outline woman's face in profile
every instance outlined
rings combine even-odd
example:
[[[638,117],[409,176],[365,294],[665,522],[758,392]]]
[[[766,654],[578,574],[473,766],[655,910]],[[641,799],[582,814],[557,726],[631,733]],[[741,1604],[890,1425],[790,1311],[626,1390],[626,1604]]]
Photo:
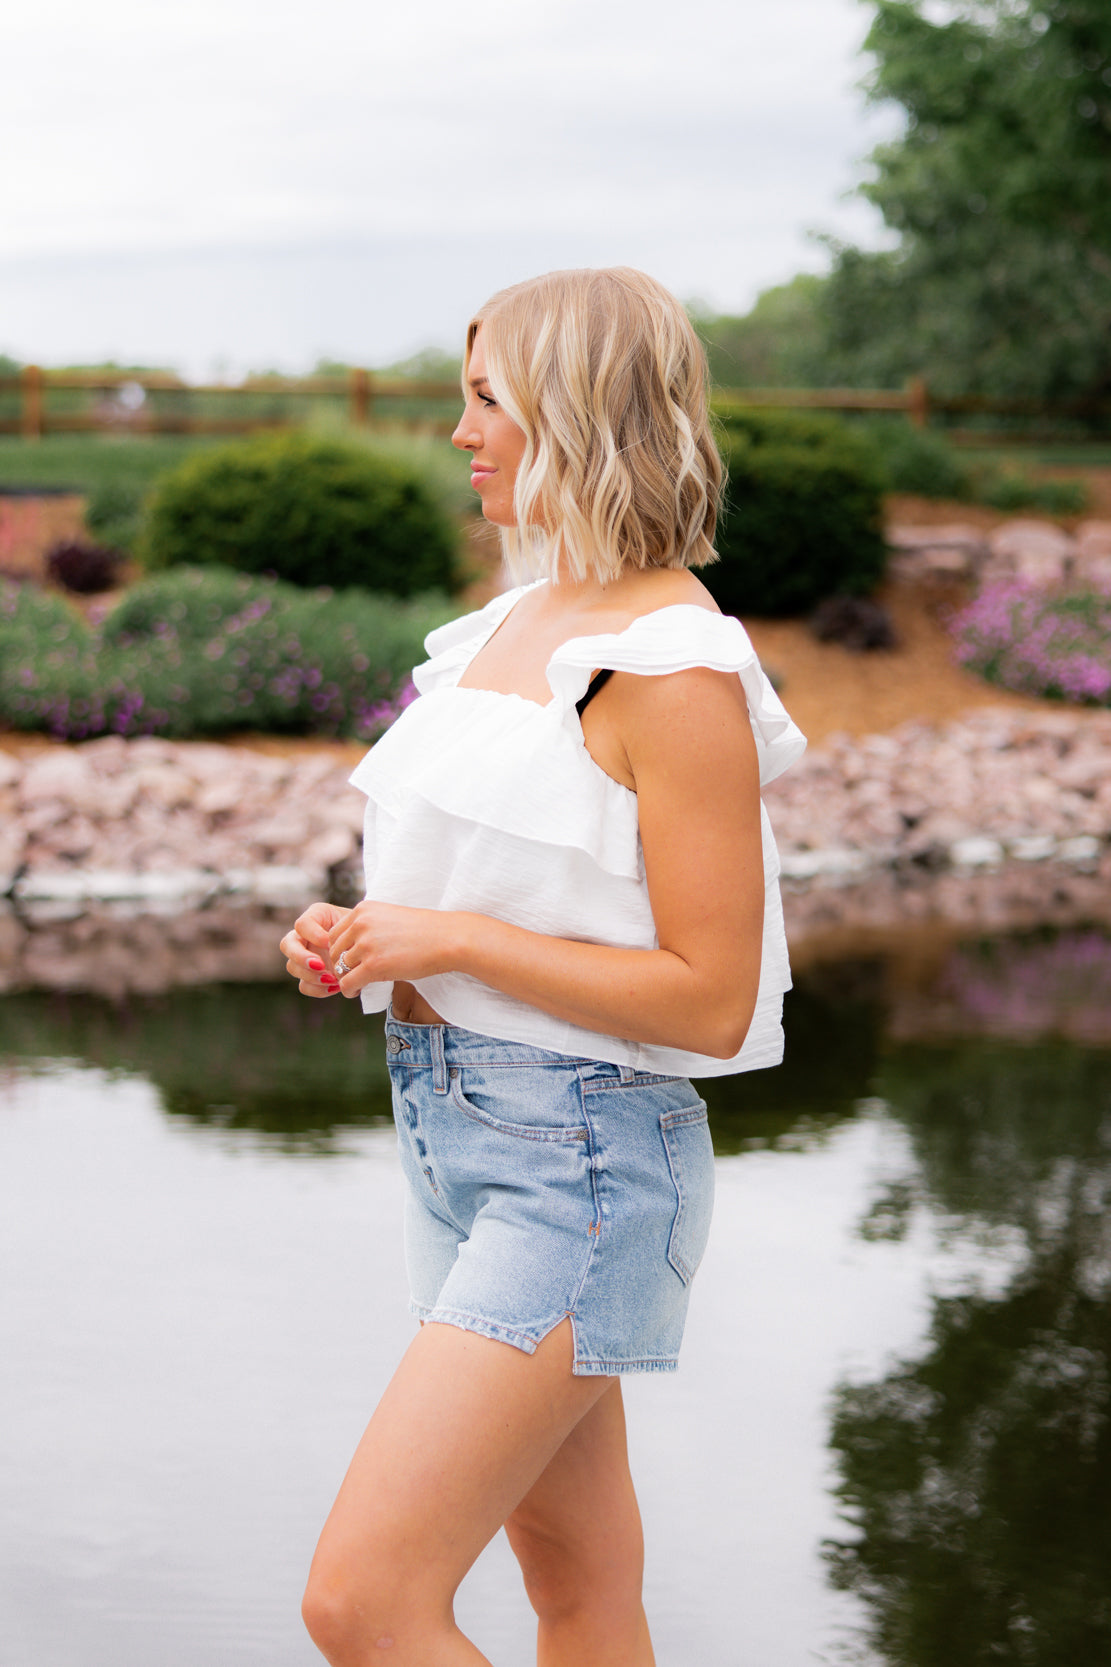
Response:
[[[526,436],[496,401],[486,374],[481,327],[473,344],[468,369],[468,394],[463,414],[451,440],[455,447],[471,452],[471,484],[479,494],[485,519],[498,526],[515,526],[514,491],[517,470],[525,449]]]

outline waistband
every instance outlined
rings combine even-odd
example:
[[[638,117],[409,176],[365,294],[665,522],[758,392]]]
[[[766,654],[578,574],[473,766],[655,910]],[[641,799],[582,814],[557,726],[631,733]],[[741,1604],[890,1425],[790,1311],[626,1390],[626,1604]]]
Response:
[[[571,1056],[445,1024],[433,1025],[408,1024],[394,1018],[392,1007],[387,1010],[385,1029],[388,1064],[432,1070],[435,1092],[446,1093],[450,1069],[471,1066],[497,1067],[527,1066],[571,1069],[589,1076],[609,1076],[622,1081],[632,1081],[636,1074],[632,1068],[578,1056]]]

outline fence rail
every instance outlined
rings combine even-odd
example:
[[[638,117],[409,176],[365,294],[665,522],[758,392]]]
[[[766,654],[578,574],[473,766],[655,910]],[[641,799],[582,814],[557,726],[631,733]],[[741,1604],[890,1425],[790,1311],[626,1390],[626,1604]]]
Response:
[[[361,367],[342,374],[294,378],[274,376],[250,377],[236,384],[187,382],[173,374],[117,371],[51,371],[29,364],[16,376],[0,377],[0,397],[15,394],[18,413],[0,414],[0,433],[38,439],[49,433],[118,431],[145,434],[230,434],[281,426],[296,419],[284,407],[326,399],[342,409],[350,423],[368,427],[381,417],[409,426],[449,431],[452,426],[435,407],[460,401],[459,383],[381,377]],[[89,408],[62,410],[51,397],[60,394],[98,394],[105,396]],[[195,406],[231,406],[229,415]],[[405,407],[395,415],[387,409],[391,401]]]
[[[51,371],[29,364],[16,376],[0,377],[0,433],[38,439],[49,433],[108,432],[183,434],[237,434],[296,422],[300,402],[329,401],[354,425],[362,427],[388,422],[442,434],[451,432],[461,392],[457,383],[383,377],[358,367],[339,375],[253,377],[236,384],[187,382],[173,374],[118,371]],[[969,395],[941,397],[932,393],[923,377],[912,377],[901,390],[719,388],[714,393],[715,408],[725,416],[732,407],[860,413],[900,413],[921,430],[940,419],[949,437],[962,444],[1087,439],[1076,427],[1111,423],[1111,401],[1044,402]],[[996,431],[953,427],[949,419],[994,417],[1042,423],[1038,429]],[[95,404],[61,409],[56,395],[102,394]]]

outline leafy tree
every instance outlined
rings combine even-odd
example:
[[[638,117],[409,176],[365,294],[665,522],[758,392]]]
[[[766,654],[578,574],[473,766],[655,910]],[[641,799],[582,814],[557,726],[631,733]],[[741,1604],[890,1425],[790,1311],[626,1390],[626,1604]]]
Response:
[[[693,304],[691,308],[692,320],[706,348],[712,379],[720,387],[806,387],[822,384],[824,370],[822,329],[819,300],[825,280],[817,275],[804,273],[783,284],[764,291],[746,316],[714,315]]]
[[[876,253],[840,246],[823,300],[832,370],[855,380],[898,385],[913,370],[924,367],[938,387],[1047,398],[1098,399],[1111,393],[1111,8],[1100,0],[953,0],[943,21],[925,0],[870,0],[876,15],[865,45],[876,61],[867,86],[873,101],[899,103],[907,114],[905,131],[872,153],[873,177],[860,188],[901,240],[896,250]]]

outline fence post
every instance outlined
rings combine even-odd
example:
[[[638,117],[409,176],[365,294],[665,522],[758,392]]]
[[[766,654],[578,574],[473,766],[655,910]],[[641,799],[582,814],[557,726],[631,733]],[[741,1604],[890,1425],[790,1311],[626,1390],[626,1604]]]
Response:
[[[929,423],[930,408],[929,393],[926,381],[922,376],[913,376],[906,385],[907,409],[910,421],[917,429],[925,429]]]
[[[44,429],[43,386],[43,372],[39,366],[28,364],[22,368],[20,375],[21,383],[21,433],[24,439],[42,439]]]
[[[369,424],[372,399],[371,374],[364,368],[357,367],[351,369],[350,378],[349,405],[349,419],[354,426],[365,426]]]

